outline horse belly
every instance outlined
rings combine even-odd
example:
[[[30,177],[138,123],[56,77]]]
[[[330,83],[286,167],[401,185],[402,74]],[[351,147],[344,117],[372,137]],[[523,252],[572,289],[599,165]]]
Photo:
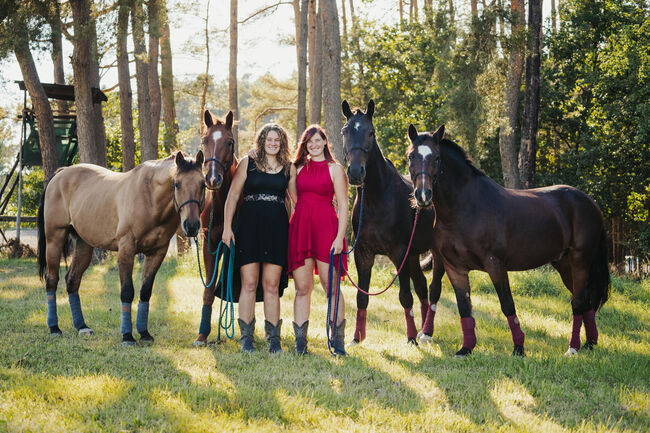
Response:
[[[536,268],[543,265],[560,258],[563,252],[568,246],[562,228],[556,224],[551,224],[544,229],[538,229],[535,232],[523,237],[518,236],[508,242],[506,266],[508,270],[515,271],[521,271]]]

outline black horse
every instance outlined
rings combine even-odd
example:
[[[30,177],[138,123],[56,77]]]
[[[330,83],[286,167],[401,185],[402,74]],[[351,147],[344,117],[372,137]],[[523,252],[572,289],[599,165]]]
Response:
[[[606,239],[602,214],[594,200],[583,192],[569,186],[561,185],[525,190],[514,190],[503,188],[474,166],[460,147],[444,137],[444,125],[435,132],[419,134],[414,126],[410,125],[408,133],[411,145],[408,151],[409,169],[415,189],[414,198],[420,208],[435,207],[437,218],[435,229],[435,248],[442,257],[444,266],[456,294],[463,333],[463,345],[456,356],[464,356],[470,353],[476,344],[468,275],[469,270],[480,270],[488,273],[496,289],[503,314],[507,317],[514,345],[513,355],[524,355],[524,337],[516,313],[507,272],[531,269],[550,262],[559,272],[563,282],[572,294],[573,328],[568,354],[575,354],[580,347],[580,330],[584,319],[587,340],[586,347],[591,349],[597,343],[598,335],[594,313],[607,301],[610,282],[607,261]]]
[[[372,120],[375,104],[371,99],[364,114],[360,109],[353,113],[347,101],[342,102],[342,110],[347,120],[342,130],[344,150],[348,167],[347,172],[350,184],[358,188],[352,216],[353,229],[358,242],[354,252],[354,258],[359,277],[359,287],[368,292],[375,255],[386,255],[398,269],[406,253],[413,226],[415,212],[410,201],[413,190],[412,184],[400,174],[390,161],[384,157],[378,145]],[[444,271],[441,261],[434,258],[432,283],[428,300],[426,279],[420,266],[419,255],[430,250],[433,244],[434,211],[430,208],[420,212],[412,246],[405,264],[399,275],[399,299],[405,314],[408,342],[417,344],[416,339],[418,335],[413,316],[413,297],[410,290],[410,279],[420,300],[423,329],[419,339],[423,342],[431,342],[436,304],[441,294],[441,281]],[[359,291],[357,295],[357,311],[354,343],[358,343],[365,338],[367,308],[369,296]],[[359,233],[362,187],[365,183],[363,219]]]

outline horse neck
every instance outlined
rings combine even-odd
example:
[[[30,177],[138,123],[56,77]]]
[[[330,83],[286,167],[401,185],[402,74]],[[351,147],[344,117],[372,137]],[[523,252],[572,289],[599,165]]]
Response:
[[[228,171],[224,175],[222,186],[217,190],[212,192],[212,199],[215,203],[214,204],[214,208],[218,216],[220,221],[223,221],[224,209],[225,202],[238,164],[238,160],[236,156],[233,156],[233,163]]]
[[[375,139],[368,154],[366,166],[366,174],[364,182],[366,186],[366,196],[370,198],[379,199],[385,199],[384,191],[388,185],[392,182],[392,177],[391,166],[385,159],[380,149],[376,140]]]
[[[436,183],[433,188],[433,198],[437,219],[443,222],[455,218],[456,207],[464,201],[463,195],[463,191],[475,175],[472,168],[455,151],[441,147],[441,161],[440,172]]]
[[[166,158],[166,159],[155,161],[149,168],[152,172],[153,181],[151,184],[152,203],[154,209],[160,220],[165,221],[172,217],[177,217],[173,201],[174,196],[173,187],[173,178],[175,163],[173,159]]]

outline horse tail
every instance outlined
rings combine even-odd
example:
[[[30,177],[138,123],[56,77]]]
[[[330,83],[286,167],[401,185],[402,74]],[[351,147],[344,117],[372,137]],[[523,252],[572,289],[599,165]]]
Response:
[[[599,244],[590,269],[586,291],[591,307],[596,312],[604,305],[608,298],[611,285],[610,275],[608,265],[607,241],[604,227],[601,231]]]
[[[428,271],[432,269],[433,267],[433,255],[430,251],[425,258],[420,261],[420,266],[423,272],[424,271]]]
[[[38,258],[39,276],[42,281],[45,273],[46,263],[46,241],[44,229],[44,215],[45,195],[47,187],[47,184],[46,184],[42,193],[38,210],[37,215],[38,243],[37,249],[38,253]]]

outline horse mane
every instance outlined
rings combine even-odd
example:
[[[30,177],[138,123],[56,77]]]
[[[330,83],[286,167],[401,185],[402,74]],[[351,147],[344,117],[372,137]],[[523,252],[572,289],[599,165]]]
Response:
[[[443,138],[440,143],[441,147],[448,149],[457,154],[471,169],[475,175],[480,176],[486,176],[485,172],[478,168],[472,160],[467,154],[464,149],[450,139]]]

